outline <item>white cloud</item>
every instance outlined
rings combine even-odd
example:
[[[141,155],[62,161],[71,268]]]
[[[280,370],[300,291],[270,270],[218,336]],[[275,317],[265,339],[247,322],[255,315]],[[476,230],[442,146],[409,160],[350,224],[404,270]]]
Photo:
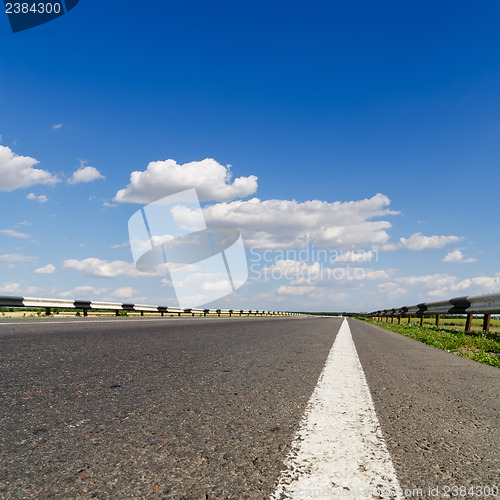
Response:
[[[98,289],[94,287],[86,285],[82,285],[84,286],[79,286],[67,291],[58,293],[60,297],[66,298],[73,299],[77,300],[81,298],[90,298],[101,295],[102,293],[106,293],[111,289],[105,288]]]
[[[399,243],[389,243],[382,245],[381,250],[390,251],[406,248],[412,251],[419,251],[427,249],[438,249],[443,247],[448,244],[455,243],[462,240],[464,238],[452,235],[448,236],[441,236],[437,235],[429,236],[425,236],[420,233],[415,233],[408,238],[400,238]]]
[[[390,203],[389,197],[379,193],[371,198],[357,201],[341,202],[337,201],[332,203],[317,200],[302,202],[283,200],[272,200],[262,201],[256,198],[246,201],[237,201],[212,205],[204,208],[203,213],[208,224],[238,227],[242,232],[246,245],[264,249],[304,248],[310,243],[322,248],[332,248],[339,249],[383,244],[390,238],[385,229],[392,227],[389,221],[371,221],[372,218],[396,214],[386,208]]]
[[[107,201],[104,201],[103,203],[103,207],[109,208],[112,207],[116,207],[117,205],[118,204],[114,204]]]
[[[45,195],[41,195],[37,196],[33,193],[31,193],[26,196],[26,199],[31,200],[37,201],[39,203],[44,203],[48,201],[48,197]]]
[[[58,130],[62,128],[63,126],[63,124],[61,123],[57,124],[56,124],[52,126],[53,131],[54,130]]]
[[[336,264],[351,263],[363,264],[372,261],[375,256],[378,261],[378,256],[376,252],[370,251],[356,251],[348,250],[350,251],[342,252],[336,256],[331,262]]]
[[[130,241],[126,241],[120,244],[116,244],[110,246],[112,247],[109,248],[114,249],[121,248],[130,247]]]
[[[123,287],[117,289],[113,292],[112,293],[113,297],[119,298],[122,299],[129,299],[133,297],[137,292],[136,290],[131,287]]]
[[[309,287],[315,287],[336,288],[341,287],[358,288],[363,287],[365,282],[370,281],[388,280],[394,272],[394,270],[377,270],[358,267],[343,266],[334,268],[325,266],[319,262],[310,263],[291,260],[279,260],[270,266],[253,272],[256,278],[268,281],[278,281],[284,279],[289,281],[288,285],[279,287],[279,293],[295,294],[294,288],[301,289],[295,293],[300,294],[305,291]]]
[[[441,274],[437,273],[431,275],[411,276],[407,276],[395,278],[394,282],[395,281],[409,287],[419,287],[425,290],[429,290],[441,288],[446,288],[452,286],[457,280],[457,278],[451,275],[447,274]]]
[[[164,278],[161,281],[162,286],[168,288],[174,288],[172,281],[168,279]]]
[[[269,308],[269,302],[279,302],[285,300],[286,308],[290,308],[293,310],[312,310],[311,305],[316,311],[319,306],[324,310],[337,310],[342,309],[341,303],[349,296],[344,292],[338,292],[312,285],[308,286],[299,286],[285,285],[280,287],[266,298],[264,308]],[[261,297],[264,299],[265,295],[261,293]],[[283,307],[278,306],[277,309],[282,309]]]
[[[228,201],[238,198],[246,197],[256,192],[257,188],[257,177],[253,175],[246,177],[240,177],[233,180],[229,166],[223,166],[213,159],[209,158],[203,160],[182,164],[178,164],[172,159],[161,161],[150,162],[145,171],[135,171],[131,173],[130,182],[127,187],[118,191],[113,201],[136,203],[149,203],[160,198],[191,188],[196,188],[200,201]]]
[[[99,288],[87,285],[82,285],[59,293],[59,296],[69,299],[85,299],[93,301],[116,302],[120,303],[124,301],[136,303],[147,301],[147,298],[142,296],[140,297],[136,295],[138,291],[131,287],[122,287],[115,290],[109,287],[101,287]]]
[[[19,294],[21,289],[20,284],[15,282],[7,282],[9,283],[4,283],[0,284],[0,293],[11,294]]]
[[[390,299],[394,299],[398,297],[407,293],[407,290],[401,287],[397,283],[391,282],[386,282],[377,285],[377,291],[378,293],[386,296]]]
[[[70,179],[68,179],[68,183],[73,185],[80,183],[88,183],[98,179],[106,179],[95,167],[85,165],[85,161],[80,160],[80,167],[75,171]]]
[[[110,278],[114,278],[120,276],[125,276],[134,278],[139,277],[152,276],[156,273],[147,273],[141,272],[136,269],[134,264],[129,262],[116,260],[111,262],[97,258],[88,258],[81,261],[74,259],[65,260],[63,263],[63,268],[75,271],[88,276]]]
[[[283,285],[278,288],[275,292],[281,295],[303,296],[305,295],[309,297],[310,299],[313,295],[316,290],[316,286],[312,285],[301,286],[297,286]]]
[[[9,147],[0,146],[0,176],[1,180],[0,187],[0,191],[11,191],[20,188],[24,188],[39,184],[49,185],[59,182],[58,177],[44,170],[32,168],[40,162],[31,157],[16,155]]]
[[[393,281],[411,288],[419,288],[425,292],[424,300],[428,300],[426,297],[447,299],[452,298],[455,294],[464,295],[481,294],[500,290],[500,272],[490,276],[479,275],[471,278],[461,279],[455,276],[448,274],[437,274],[417,276],[410,276],[395,278]]]
[[[24,265],[29,262],[36,262],[36,257],[29,256],[25,256],[21,254],[15,253],[5,254],[0,255],[0,262],[7,263],[9,268],[11,268]]]
[[[453,250],[448,253],[442,260],[442,262],[449,263],[470,263],[477,262],[477,258],[470,258],[464,259],[464,257],[463,253],[459,250]]]
[[[30,235],[10,229],[3,229],[5,230],[0,230],[0,234],[1,233],[8,237],[24,239],[29,239]]]
[[[49,264],[45,266],[35,269],[34,272],[40,274],[54,274],[56,268],[55,267],[53,264]]]

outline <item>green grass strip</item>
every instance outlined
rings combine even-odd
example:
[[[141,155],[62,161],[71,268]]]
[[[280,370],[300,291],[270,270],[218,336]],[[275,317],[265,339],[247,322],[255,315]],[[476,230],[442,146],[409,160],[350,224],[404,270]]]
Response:
[[[426,326],[422,327],[418,324],[413,323],[409,324],[400,324],[384,322],[379,322],[369,318],[357,317],[359,319],[409,337],[419,341],[465,358],[496,367],[500,367],[500,334],[489,332],[461,332],[456,330],[439,328],[434,326]]]

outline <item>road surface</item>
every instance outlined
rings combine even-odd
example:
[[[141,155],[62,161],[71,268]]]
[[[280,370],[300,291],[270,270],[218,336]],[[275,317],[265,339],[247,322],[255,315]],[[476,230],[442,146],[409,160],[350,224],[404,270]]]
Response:
[[[498,498],[500,370],[449,354],[392,332],[351,319],[318,317],[298,318],[227,318],[223,319],[145,318],[3,319],[0,323],[0,393],[3,399],[0,426],[0,498],[161,498],[184,499],[336,498],[447,498]]]

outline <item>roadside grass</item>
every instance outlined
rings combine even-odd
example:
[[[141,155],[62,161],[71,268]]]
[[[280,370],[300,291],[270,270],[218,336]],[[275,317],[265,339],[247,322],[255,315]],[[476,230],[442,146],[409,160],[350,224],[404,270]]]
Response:
[[[431,325],[422,327],[418,324],[413,323],[407,324],[400,324],[380,322],[368,318],[358,317],[359,319],[409,337],[462,357],[467,358],[485,364],[500,368],[500,334],[495,332],[465,332],[452,329],[439,328]]]
[[[440,324],[441,328],[453,330],[454,329],[463,331],[465,326],[466,319],[465,317],[453,318],[445,318],[441,317]],[[477,317],[473,317],[472,324],[472,331],[481,333],[483,326],[483,319],[481,315]],[[490,325],[491,332],[500,333],[500,318],[492,317],[491,320],[491,327]],[[433,326],[435,322],[435,317],[429,317],[424,319],[424,326]],[[420,322],[420,319],[417,320]]]

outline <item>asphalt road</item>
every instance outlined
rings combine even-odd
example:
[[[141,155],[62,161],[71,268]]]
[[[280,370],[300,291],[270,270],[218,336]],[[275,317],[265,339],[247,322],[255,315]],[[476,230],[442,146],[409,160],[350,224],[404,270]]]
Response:
[[[0,321],[0,393],[3,399],[0,426],[0,498],[106,498],[241,499],[266,498],[273,494],[285,459],[342,321],[336,318],[130,319],[97,320],[89,318],[58,320],[50,319]],[[438,488],[439,499],[452,487],[498,487],[499,468],[498,431],[500,371],[438,350],[371,325],[349,320],[355,345],[366,376],[380,424],[402,488],[417,492],[413,497],[434,496],[428,488]]]

